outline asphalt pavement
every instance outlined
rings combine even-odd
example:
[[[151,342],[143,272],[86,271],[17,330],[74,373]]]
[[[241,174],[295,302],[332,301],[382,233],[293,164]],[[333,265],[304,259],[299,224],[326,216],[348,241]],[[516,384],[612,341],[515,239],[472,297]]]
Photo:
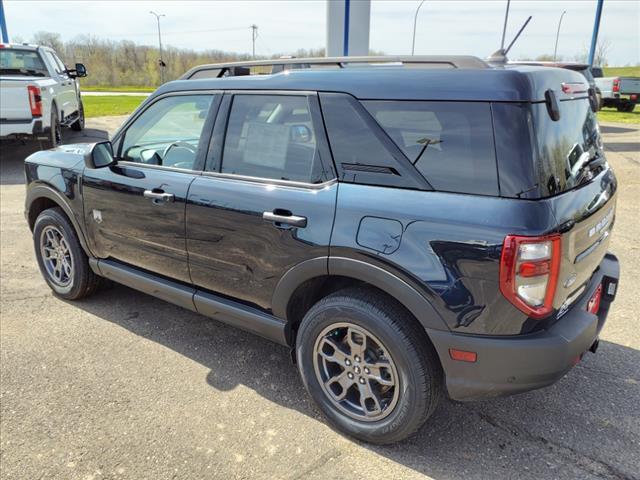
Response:
[[[611,248],[621,261],[621,285],[596,355],[588,354],[565,378],[549,388],[512,397],[475,403],[442,402],[433,417],[414,438],[390,447],[375,447],[346,438],[327,426],[307,396],[285,348],[122,286],[115,286],[81,302],[66,302],[51,295],[36,266],[30,233],[23,216],[24,188],[22,161],[32,147],[0,144],[0,478],[5,479],[243,479],[414,479],[427,477],[437,479],[640,479],[640,326],[638,322],[640,277],[640,130],[628,125],[608,125],[602,127],[608,157],[619,179],[619,201]],[[68,141],[100,141],[125,118],[88,119],[88,129],[79,136],[65,130]]]

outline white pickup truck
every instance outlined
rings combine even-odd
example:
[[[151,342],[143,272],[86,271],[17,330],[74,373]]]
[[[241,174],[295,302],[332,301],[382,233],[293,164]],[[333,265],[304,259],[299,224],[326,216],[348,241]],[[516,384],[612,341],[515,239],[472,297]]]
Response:
[[[74,69],[68,69],[58,57],[55,51],[48,47],[20,44],[10,44],[0,43],[0,139],[11,138],[43,140],[48,147],[58,145],[62,138],[62,128],[67,126],[75,130],[84,129],[84,112],[77,78],[86,76],[86,68],[82,63],[76,63]]]
[[[640,77],[600,77],[601,73],[601,69],[593,68],[596,86],[599,88],[602,94],[602,102],[604,107],[616,108],[621,112],[632,112],[637,104],[640,100]]]

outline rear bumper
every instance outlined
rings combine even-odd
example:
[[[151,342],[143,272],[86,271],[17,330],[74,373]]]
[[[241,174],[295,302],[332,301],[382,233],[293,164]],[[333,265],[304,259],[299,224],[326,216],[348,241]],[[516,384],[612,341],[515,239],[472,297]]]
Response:
[[[531,334],[506,337],[473,336],[441,331],[428,331],[435,346],[444,369],[449,396],[455,400],[475,400],[524,392],[553,384],[568,372],[585,352],[594,344],[604,324],[611,304],[617,291],[619,276],[619,262],[613,254],[607,254],[591,280],[584,294],[561,319],[548,329]],[[603,283],[603,296],[597,316],[587,312],[586,305],[600,283]],[[473,363],[451,360],[449,353],[449,348],[477,352],[477,361]]]
[[[37,119],[23,120],[18,120],[4,119],[0,120],[0,138],[23,138],[44,136],[46,139],[46,135],[48,132],[48,128],[43,128],[43,122],[41,118],[35,118]]]

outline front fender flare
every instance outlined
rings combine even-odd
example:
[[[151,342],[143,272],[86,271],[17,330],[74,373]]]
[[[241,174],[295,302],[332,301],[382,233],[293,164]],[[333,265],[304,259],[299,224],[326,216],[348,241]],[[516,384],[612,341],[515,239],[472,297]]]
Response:
[[[88,256],[93,256],[88,246],[85,236],[84,231],[81,227],[73,211],[67,202],[65,196],[47,184],[33,185],[28,189],[25,202],[25,215],[28,219],[33,202],[41,198],[47,198],[59,206],[64,212],[71,222],[77,234],[80,243],[83,249]]]

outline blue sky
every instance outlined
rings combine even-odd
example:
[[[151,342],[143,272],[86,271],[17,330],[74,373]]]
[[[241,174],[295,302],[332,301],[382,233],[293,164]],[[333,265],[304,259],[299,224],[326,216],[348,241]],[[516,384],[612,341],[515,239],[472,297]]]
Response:
[[[18,36],[27,41],[38,30],[59,32],[65,41],[81,34],[90,34],[115,40],[129,39],[142,44],[155,45],[157,41],[155,19],[149,13],[150,8],[167,15],[162,20],[164,44],[198,50],[210,48],[249,53],[251,46],[250,24],[255,23],[260,29],[255,51],[263,55],[292,52],[299,48],[325,47],[325,32],[326,2],[322,0],[286,1],[148,1],[50,1],[4,0],[10,37]],[[505,1],[427,0],[420,11],[416,39],[416,54],[469,54],[485,57],[499,46]],[[596,2],[573,0],[512,0],[507,38],[511,38],[528,15],[533,15],[533,19],[510,54],[511,59],[530,57],[553,52],[558,19],[563,10],[567,11],[562,24],[558,53],[568,59],[588,48],[592,31]],[[640,2],[636,0],[605,0],[600,36],[610,43],[608,58],[611,65],[640,64]],[[410,54],[414,11],[420,1],[374,1],[371,8],[371,27],[370,48],[390,54]]]

